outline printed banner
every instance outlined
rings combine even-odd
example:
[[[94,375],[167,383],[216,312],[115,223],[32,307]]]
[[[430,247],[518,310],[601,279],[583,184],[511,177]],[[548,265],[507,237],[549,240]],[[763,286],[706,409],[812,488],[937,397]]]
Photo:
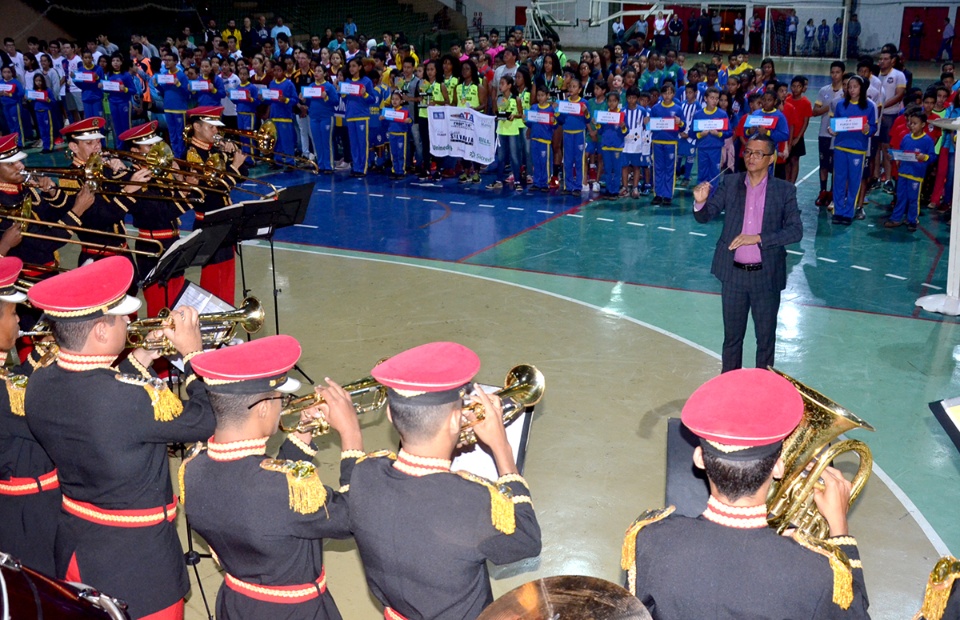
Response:
[[[677,124],[678,120],[676,117],[671,117],[667,118],[649,118],[649,129],[652,131],[678,131],[678,126]]]
[[[558,112],[566,114],[571,114],[579,116],[583,114],[582,102],[577,102],[561,101],[557,103],[557,108]]]
[[[189,90],[193,92],[208,91],[210,90],[210,83],[204,80],[193,80],[189,82]]]
[[[340,84],[340,93],[346,95],[360,95],[361,85],[359,84],[352,84],[344,82]]]
[[[15,91],[16,85],[11,83],[9,84],[0,84],[0,92],[7,92],[11,93]]]
[[[303,97],[308,98],[324,98],[326,95],[325,90],[321,87],[303,87]]]
[[[770,116],[754,115],[752,114],[746,117],[745,126],[747,128],[753,128],[760,127],[768,129],[774,128],[778,121],[778,117]]]
[[[386,120],[400,122],[404,122],[408,119],[408,114],[407,110],[397,110],[388,108],[383,110],[383,115]]]
[[[830,123],[831,129],[835,132],[859,131],[862,132],[865,125],[866,117],[860,116],[855,117],[843,118],[834,118],[830,119]]]
[[[103,82],[103,90],[110,92],[122,92],[123,86],[121,82],[108,80]]]
[[[911,151],[895,150],[891,149],[889,152],[893,160],[897,161],[914,162],[919,162],[919,157],[920,153]]]
[[[527,121],[538,124],[550,124],[552,120],[553,116],[550,112],[538,112],[531,110],[527,112]]]
[[[39,91],[31,90],[26,92],[26,96],[28,100],[44,101],[48,101],[47,93],[44,91]]]
[[[83,82],[92,83],[96,81],[97,77],[95,74],[86,72],[76,72],[73,77],[74,82]]]
[[[597,111],[595,120],[597,124],[605,124],[618,125],[624,122],[624,112]]]
[[[173,74],[161,74],[157,76],[157,83],[160,84],[172,85],[176,83],[176,76]]]
[[[698,119],[693,122],[695,132],[718,131],[726,131],[729,127],[729,118],[723,118],[721,119]]]
[[[496,140],[495,129],[496,117],[479,113],[469,108],[446,106],[432,106],[428,112],[428,122],[430,137],[430,150],[432,155],[462,158],[485,165],[493,164],[496,154]]]
[[[281,93],[279,90],[267,88],[260,92],[264,100],[274,100],[279,101],[281,97]]]
[[[251,101],[250,95],[248,91],[244,89],[237,89],[229,91],[229,96],[230,100],[235,101]]]

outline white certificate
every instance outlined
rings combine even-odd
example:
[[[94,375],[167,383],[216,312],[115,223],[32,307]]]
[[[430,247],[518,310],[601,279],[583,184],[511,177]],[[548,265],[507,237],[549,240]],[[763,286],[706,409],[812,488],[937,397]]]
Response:
[[[108,80],[103,82],[103,90],[110,92],[122,92],[122,88],[123,86],[121,82]]]
[[[31,90],[26,92],[26,98],[30,100],[47,101],[47,96],[45,91],[39,91]],[[1,85],[4,86],[13,86],[11,85]],[[4,90],[1,87],[0,90]]]
[[[82,72],[77,72],[73,78],[74,82],[86,82],[91,83],[96,80],[96,75],[92,73]]]
[[[15,88],[15,84],[0,84],[0,92],[14,92]]]
[[[890,149],[890,153],[892,158],[897,161],[914,162],[919,162],[919,157],[920,153],[911,151],[895,150]]]
[[[582,102],[578,102],[560,101],[557,108],[560,113],[577,115],[578,116],[582,115]]]
[[[321,87],[305,87],[303,90],[303,96],[306,98],[325,98],[325,90]]]
[[[176,83],[176,75],[172,74],[161,74],[157,76],[157,80],[158,84],[164,84],[171,85]]]
[[[598,124],[605,124],[618,125],[623,122],[623,118],[624,116],[622,112],[598,111],[595,119]]]
[[[274,89],[268,89],[270,88],[262,90],[261,92],[263,99],[268,100],[274,100],[279,101],[281,97],[281,91]]]
[[[551,123],[552,115],[553,114],[541,112],[537,112],[530,110],[527,114],[527,121],[538,124],[547,124]]]
[[[668,117],[666,118],[649,118],[649,129],[652,131],[677,131],[676,117]]]
[[[189,83],[189,90],[193,92],[206,91],[210,91],[210,83],[204,80],[191,80]]]
[[[229,96],[230,100],[235,101],[250,101],[249,92],[243,89],[238,89],[229,91]]]
[[[777,122],[777,117],[771,116],[754,115],[752,114],[747,117],[745,124],[746,128],[762,127],[765,128],[773,128]]]
[[[361,85],[359,84],[354,84],[343,82],[340,86],[340,93],[346,95],[360,95]]]
[[[407,110],[397,110],[388,108],[383,110],[383,115],[386,120],[398,122],[404,122],[407,120],[408,116]]]
[[[699,132],[712,131],[722,131],[728,129],[728,121],[725,119],[698,119],[694,121],[694,130]]]
[[[831,128],[835,132],[862,131],[864,127],[864,121],[867,119],[861,115],[856,117],[842,118],[835,118],[831,119]]]

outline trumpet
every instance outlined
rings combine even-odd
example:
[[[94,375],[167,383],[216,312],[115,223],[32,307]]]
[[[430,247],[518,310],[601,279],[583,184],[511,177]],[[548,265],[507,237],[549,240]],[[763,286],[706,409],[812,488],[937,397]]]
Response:
[[[22,236],[99,249],[108,248],[111,252],[126,253],[151,257],[160,257],[164,251],[163,245],[160,241],[152,239],[141,239],[134,235],[96,230],[54,222],[49,222],[33,218],[32,203],[31,197],[26,196],[20,204],[7,207],[0,207],[0,218],[20,223]],[[158,250],[154,252],[120,246],[108,246],[104,244],[31,232],[26,229],[32,224],[41,227],[47,227],[76,232],[95,234],[99,236],[139,241],[153,244],[157,246]]]
[[[502,401],[503,419],[504,426],[510,424],[527,408],[541,402],[545,389],[545,379],[541,372],[533,365],[521,364],[510,369],[506,376],[503,388],[495,392]],[[485,419],[485,409],[481,403],[473,403],[463,407],[463,414],[472,413],[475,417],[475,421],[466,423],[461,426],[459,442],[460,446],[469,446],[477,443],[478,439],[473,428]]]
[[[279,431],[290,433],[304,433],[309,432],[315,437],[328,433],[331,427],[322,415],[310,421],[298,421],[294,424],[284,425],[283,418],[298,415],[303,411],[315,407],[325,402],[322,396],[316,393],[312,393],[294,399],[285,404],[281,412],[281,419],[279,425]],[[357,414],[369,413],[383,408],[386,402],[386,389],[370,375],[361,379],[341,386],[349,393]]]
[[[220,132],[214,139],[214,145],[219,147],[225,141],[227,134],[252,140],[251,151],[248,156],[256,160],[280,165],[297,170],[301,169],[299,165],[275,161],[274,154],[277,138],[277,130],[275,124],[269,120],[264,122],[258,130],[250,131],[226,128],[220,128]],[[301,162],[309,167],[314,174],[319,174],[319,169],[316,163],[306,158],[284,155],[284,157],[289,157],[295,161]],[[254,149],[260,151],[260,155],[253,153]]]
[[[870,449],[863,441],[847,440],[828,445],[841,434],[857,428],[870,431],[876,430],[868,423],[817,391],[778,370],[770,369],[791,382],[798,390],[804,402],[803,418],[797,428],[784,441],[781,454],[784,464],[784,475],[779,481],[775,480],[771,486],[767,501],[769,525],[780,533],[793,528],[810,537],[823,539],[829,536],[829,526],[814,504],[814,490],[823,484],[819,481],[824,470],[835,458],[846,452],[855,452],[859,457],[858,471],[854,478],[848,505],[852,505],[862,491],[870,475],[873,461]]]
[[[265,312],[259,300],[255,297],[246,297],[236,310],[216,313],[200,314],[199,319],[203,349],[218,347],[227,343],[234,338],[239,328],[250,334],[258,332],[262,328],[265,318]],[[172,342],[165,337],[154,339],[149,338],[150,333],[173,326],[170,321],[171,309],[163,308],[156,318],[139,319],[130,323],[127,327],[127,343],[129,347],[156,351],[165,356],[177,354],[176,349]]]

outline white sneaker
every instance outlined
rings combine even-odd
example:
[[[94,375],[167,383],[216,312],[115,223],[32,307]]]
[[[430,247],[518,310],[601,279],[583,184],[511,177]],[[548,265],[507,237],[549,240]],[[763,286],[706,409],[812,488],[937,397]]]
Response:
[[[351,164],[348,163],[344,161],[341,161],[335,165],[335,170],[342,171],[346,170],[350,170],[352,168]]]
[[[599,193],[600,191],[600,185],[598,182],[594,182],[592,185],[592,191]]]
[[[314,153],[310,152],[308,152],[305,157],[309,160],[312,161],[316,161],[316,157]]]
[[[583,184],[581,190],[584,193],[590,192],[590,185],[588,184]]]

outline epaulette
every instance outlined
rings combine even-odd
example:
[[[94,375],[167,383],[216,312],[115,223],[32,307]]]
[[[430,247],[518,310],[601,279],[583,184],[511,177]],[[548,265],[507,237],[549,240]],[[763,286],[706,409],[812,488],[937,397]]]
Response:
[[[941,620],[947,606],[954,583],[960,576],[960,561],[950,555],[939,559],[930,574],[926,587],[925,594],[919,616],[926,620]]]
[[[395,461],[397,457],[395,453],[387,450],[379,450],[381,451],[371,452],[359,457],[356,462],[358,464],[370,458],[383,458],[385,457]]]
[[[622,547],[621,566],[624,571],[628,570],[635,565],[636,557],[636,537],[640,530],[650,524],[664,519],[675,511],[675,506],[669,506],[665,508],[648,510],[641,513],[631,526],[627,529]]]
[[[188,148],[186,155],[186,161],[190,163],[199,164],[203,164],[205,163],[203,159],[195,148],[192,146]]]
[[[456,471],[457,475],[466,480],[486,487],[489,492],[491,505],[491,521],[494,528],[503,533],[509,535],[513,534],[516,528],[514,507],[511,490],[505,485],[498,486],[486,479],[465,471]]]
[[[166,422],[172,421],[183,412],[183,405],[179,398],[171,391],[162,379],[151,377],[136,376],[131,374],[117,373],[115,378],[122,383],[143,387],[149,396],[154,410],[155,421]]]
[[[295,512],[302,514],[313,514],[326,504],[327,493],[318,475],[314,464],[303,461],[265,459],[260,463],[260,467],[265,470],[283,473],[286,475],[289,493],[289,507]]]
[[[23,417],[25,414],[24,403],[25,391],[28,381],[28,376],[17,374],[8,374],[3,377],[6,387],[11,411],[14,415]]]
[[[179,500],[182,505],[185,501],[185,469],[186,465],[202,452],[206,447],[203,443],[198,441],[193,445],[188,453],[184,457],[178,470]]]
[[[807,536],[798,531],[793,534],[794,540],[803,547],[827,558],[833,573],[833,588],[832,601],[842,609],[848,610],[854,599],[852,569],[848,557],[839,547],[826,541]]]
[[[58,186],[61,188],[73,189],[77,189],[81,188],[81,184],[74,179],[70,178],[59,178],[58,181]]]

